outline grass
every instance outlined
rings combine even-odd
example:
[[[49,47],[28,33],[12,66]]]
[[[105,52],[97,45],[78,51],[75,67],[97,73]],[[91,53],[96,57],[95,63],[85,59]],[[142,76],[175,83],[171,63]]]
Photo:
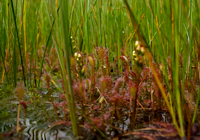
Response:
[[[144,83],[151,86],[151,102],[156,101],[156,109],[151,105],[152,110],[163,109],[166,107],[171,115],[173,123],[180,137],[189,139],[191,136],[191,126],[195,123],[197,114],[200,97],[198,84],[200,81],[199,59],[200,51],[198,46],[199,42],[199,8],[200,3],[196,0],[159,1],[143,0],[144,1],[137,0],[133,1],[127,0],[119,1],[109,0],[105,1],[101,0],[91,1],[92,0],[81,1],[75,0],[68,2],[63,0],[63,4],[57,1],[36,0],[35,2],[25,0],[21,1],[6,0],[0,3],[1,6],[0,11],[1,34],[0,63],[1,81],[8,84],[13,83],[13,89],[22,82],[27,89],[38,88],[45,86],[43,78],[46,73],[57,78],[51,79],[52,83],[57,86],[60,91],[65,95],[70,114],[70,119],[72,123],[74,136],[78,136],[78,126],[80,122],[77,118],[81,112],[82,117],[94,126],[103,134],[104,127],[101,127],[83,111],[88,109],[87,104],[92,104],[99,99],[104,99],[100,106],[102,110],[98,117],[103,119],[101,124],[105,123],[104,117],[107,111],[105,106],[107,100],[113,108],[111,115],[120,118],[118,108],[124,109],[122,103],[128,104],[125,95],[129,97],[126,93],[130,93],[130,107],[133,104],[133,109],[129,108],[129,113],[132,112],[132,123],[134,124],[137,115],[136,108],[138,108],[140,102],[146,102],[141,99],[140,86]],[[66,108],[64,103],[63,108],[63,116],[66,121]],[[149,75],[145,78],[144,74],[146,69],[149,69]],[[160,98],[165,102],[161,104],[156,98]],[[62,82],[58,85],[60,74]],[[135,45],[136,40],[141,43]],[[79,110],[79,103],[82,110]],[[52,102],[56,113],[56,108]],[[97,99],[96,94],[100,95]],[[113,81],[117,79],[114,85]],[[194,101],[195,105],[191,107]],[[78,115],[75,110],[79,111]],[[97,82],[101,79],[101,83]],[[115,94],[111,92],[113,90]]]
[[[76,117],[76,112],[74,99],[72,85],[71,71],[70,64],[70,52],[71,48],[70,41],[69,28],[68,11],[68,2],[66,1],[61,2],[63,3],[59,3],[63,6],[61,6],[62,16],[63,29],[64,45],[65,54],[66,62],[66,67],[67,67],[65,71],[67,70],[68,77],[68,82],[69,87],[67,89],[67,84],[65,83],[65,91],[67,95],[68,93],[67,98],[68,104],[70,111],[70,116],[72,124],[73,132],[75,137],[79,136],[78,135],[78,131]],[[63,75],[64,79],[66,79],[67,82],[67,79],[65,77],[65,75]],[[64,58],[59,58],[62,59],[63,59],[64,62]],[[65,67],[65,65],[62,66]]]

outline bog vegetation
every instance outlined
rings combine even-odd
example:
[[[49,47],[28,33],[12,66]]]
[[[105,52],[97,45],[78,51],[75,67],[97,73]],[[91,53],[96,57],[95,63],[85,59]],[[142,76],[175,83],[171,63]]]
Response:
[[[165,137],[171,139],[198,139],[200,135],[199,107],[200,95],[199,83],[200,77],[200,30],[200,2],[195,0],[100,0],[2,0],[0,4],[0,98],[0,121],[1,131],[0,138],[5,139],[17,138],[22,139],[99,139],[157,139]]]

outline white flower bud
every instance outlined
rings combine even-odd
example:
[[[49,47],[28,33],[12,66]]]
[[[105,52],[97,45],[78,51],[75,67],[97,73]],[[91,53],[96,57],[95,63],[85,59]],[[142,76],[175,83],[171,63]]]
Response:
[[[141,42],[140,41],[136,41],[135,44],[135,46],[137,46],[141,45]]]

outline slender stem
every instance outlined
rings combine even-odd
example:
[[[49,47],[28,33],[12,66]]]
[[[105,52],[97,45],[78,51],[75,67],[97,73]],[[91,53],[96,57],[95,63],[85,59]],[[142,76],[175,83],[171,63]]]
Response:
[[[13,16],[14,18],[15,28],[17,36],[18,42],[18,46],[20,54],[21,64],[22,69],[23,73],[24,84],[26,87],[26,83],[25,72],[23,64],[22,51],[21,53],[20,43],[19,39],[17,26],[15,13],[14,10],[13,4],[13,0],[11,0],[11,4]]]
[[[51,36],[53,27],[55,23],[55,18],[54,20],[49,34],[48,39],[46,43],[44,52],[41,64],[40,71],[40,76],[39,74],[40,77],[39,76],[38,88],[40,85],[40,80],[41,74],[42,76],[42,71],[44,60],[48,46]],[[58,10],[59,12],[59,9]]]
[[[69,89],[69,93],[70,99],[68,100],[70,111],[70,115],[72,123],[72,127],[74,135],[76,138],[78,135],[78,130],[77,126],[75,105],[74,100],[72,86],[71,72],[70,65],[70,43],[69,39],[70,39],[69,33],[69,29],[68,12],[68,1],[63,0],[61,6],[62,19],[63,25],[63,29],[64,43],[65,55],[66,59],[66,63],[68,75],[69,88],[67,89]],[[63,76],[65,76],[64,74]]]

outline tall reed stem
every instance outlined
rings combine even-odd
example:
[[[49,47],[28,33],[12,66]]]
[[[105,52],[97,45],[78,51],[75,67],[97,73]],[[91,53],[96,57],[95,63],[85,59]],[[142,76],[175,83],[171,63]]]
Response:
[[[16,34],[18,41],[18,47],[20,54],[21,65],[23,73],[24,84],[26,87],[26,83],[25,72],[23,62],[22,52],[21,51],[19,38],[18,31],[17,27],[16,16],[14,11],[13,0],[11,0],[11,4],[13,16],[14,18],[15,28]],[[14,59],[16,59],[15,57]]]
[[[74,100],[72,86],[71,72],[70,65],[70,43],[69,36],[70,38],[69,32],[68,9],[68,1],[64,0],[63,0],[61,4],[61,11],[62,17],[63,29],[64,45],[65,55],[66,59],[66,63],[68,75],[68,80],[69,84],[68,85],[68,90],[70,91],[66,91],[67,93],[65,94],[69,94],[68,99],[68,104],[70,111],[70,117],[71,119],[73,132],[75,137],[78,136],[78,131],[76,117],[76,112]],[[64,88],[67,89],[67,87]],[[64,74],[63,76],[65,76]],[[64,78],[65,80],[65,77]]]

